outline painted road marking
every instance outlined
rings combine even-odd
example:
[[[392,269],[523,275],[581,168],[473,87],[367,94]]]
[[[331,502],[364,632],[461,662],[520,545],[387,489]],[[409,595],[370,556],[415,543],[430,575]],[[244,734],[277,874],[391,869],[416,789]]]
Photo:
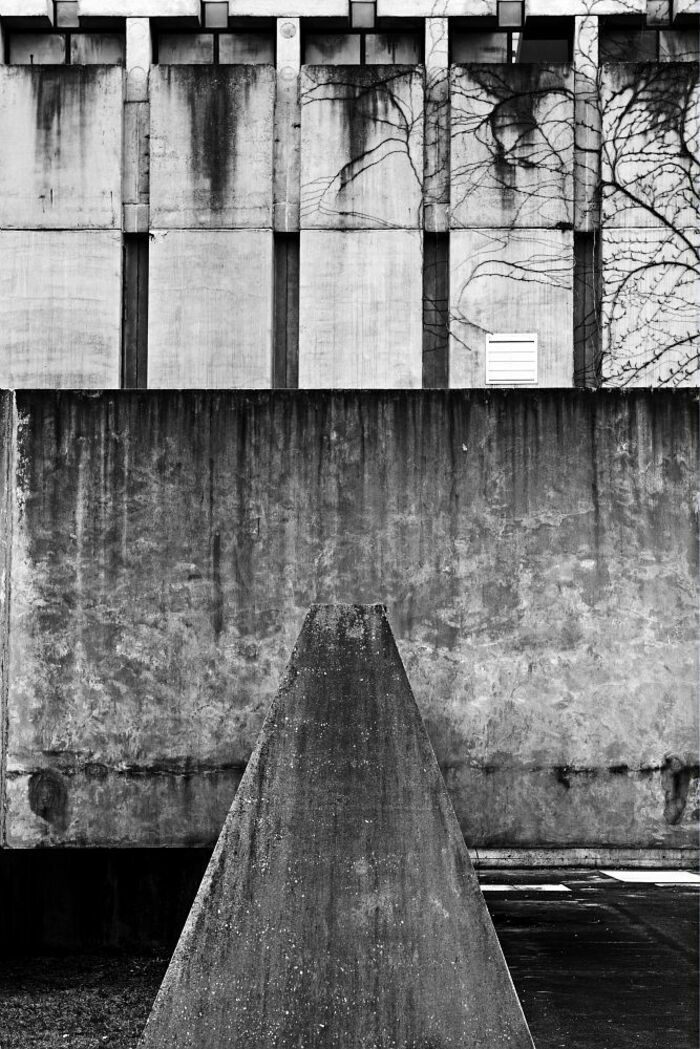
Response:
[[[687,871],[649,871],[627,870],[618,871],[602,870],[601,873],[616,880],[630,883],[662,885],[700,884],[700,874]]]
[[[482,884],[481,887],[482,892],[506,892],[517,891],[550,892],[564,892],[568,893],[572,890],[563,884]]]

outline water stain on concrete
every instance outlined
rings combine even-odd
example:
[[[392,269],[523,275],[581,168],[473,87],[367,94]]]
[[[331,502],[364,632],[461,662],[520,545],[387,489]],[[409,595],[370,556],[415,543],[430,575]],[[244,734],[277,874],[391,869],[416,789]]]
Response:
[[[68,790],[65,778],[58,772],[52,769],[44,769],[33,773],[29,778],[28,787],[28,797],[30,807],[33,813],[48,823],[59,832],[63,833],[67,828],[69,820],[68,807]]]

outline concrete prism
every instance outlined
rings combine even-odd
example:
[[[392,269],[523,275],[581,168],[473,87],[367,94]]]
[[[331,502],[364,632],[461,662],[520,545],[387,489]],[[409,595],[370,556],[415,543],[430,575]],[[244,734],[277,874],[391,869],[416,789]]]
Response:
[[[314,606],[308,614],[282,684],[270,710],[150,1016],[141,1044],[142,1049],[322,1049],[532,1049],[533,1045],[444,784],[382,606],[375,605]]]

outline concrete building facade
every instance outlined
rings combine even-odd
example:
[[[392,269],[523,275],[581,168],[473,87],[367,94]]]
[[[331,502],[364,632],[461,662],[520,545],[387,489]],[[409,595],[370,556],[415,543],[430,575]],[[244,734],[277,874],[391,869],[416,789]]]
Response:
[[[3,846],[205,846],[217,836],[306,609],[313,601],[384,602],[468,844],[489,859],[552,857],[589,862],[636,856],[681,863],[697,851],[697,394],[699,374],[697,192],[699,170],[698,0],[402,0],[195,0],[0,0],[0,419],[2,838]]]

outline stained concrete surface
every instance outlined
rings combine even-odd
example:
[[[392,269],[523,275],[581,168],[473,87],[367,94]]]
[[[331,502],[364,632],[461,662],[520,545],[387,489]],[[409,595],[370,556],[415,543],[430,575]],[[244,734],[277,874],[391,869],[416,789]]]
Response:
[[[556,870],[482,870],[480,882],[563,882],[572,889],[565,900],[534,891],[487,896],[486,901],[523,1005],[537,1049],[698,1049],[698,889],[620,885],[593,871]],[[165,970],[175,928],[171,937],[152,952],[18,955],[0,961],[0,1043],[4,1049],[97,1049],[133,1049]]]
[[[379,605],[313,605],[307,617],[148,1020],[142,1049],[292,1049],[303,1046],[334,1049],[533,1049],[529,1033],[383,607]]]
[[[379,600],[388,605],[403,660],[467,840],[473,848],[694,849],[697,843],[696,397],[691,391],[616,393],[539,390],[490,393],[482,391],[349,392],[17,394],[10,648],[7,843],[13,846],[211,845],[220,830],[307,607],[314,601]],[[30,781],[49,768],[66,780],[66,810],[31,808]]]

